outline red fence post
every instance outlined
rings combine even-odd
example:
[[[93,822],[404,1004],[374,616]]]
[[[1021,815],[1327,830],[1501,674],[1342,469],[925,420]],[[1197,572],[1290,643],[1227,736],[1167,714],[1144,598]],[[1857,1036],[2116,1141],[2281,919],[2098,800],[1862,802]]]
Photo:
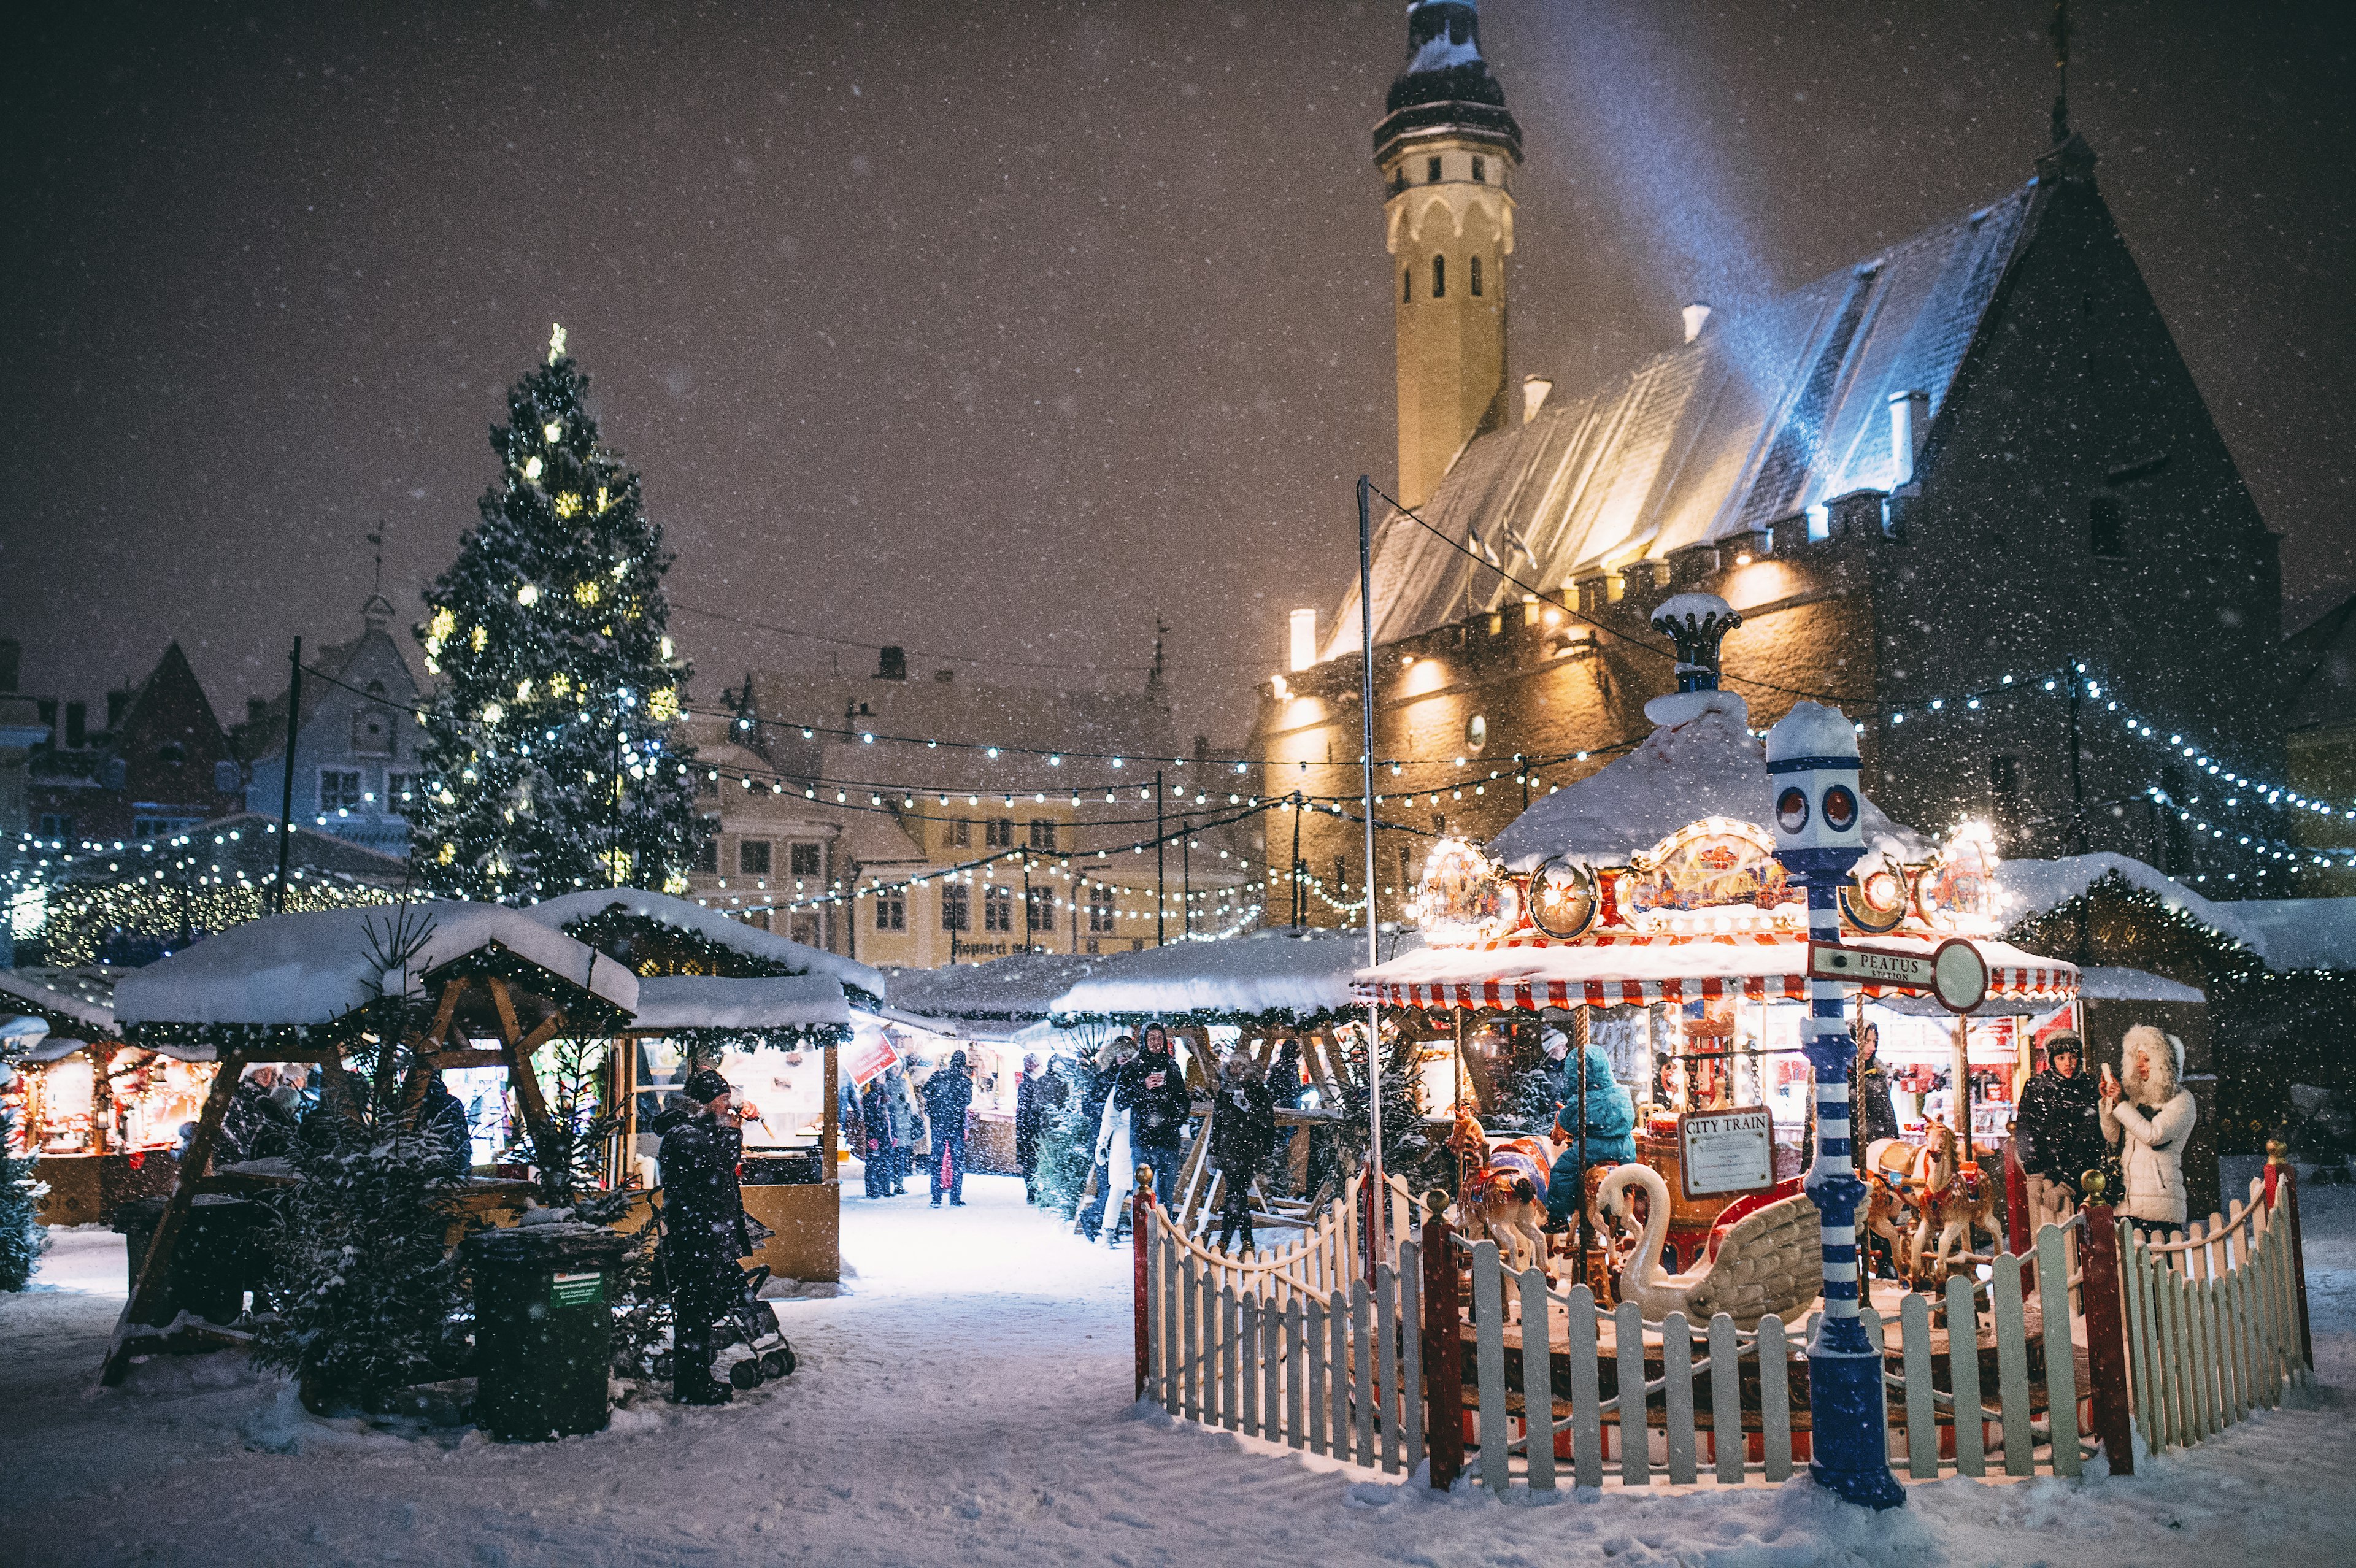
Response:
[[[1422,1229],[1423,1291],[1422,1357],[1426,1400],[1426,1444],[1431,1488],[1445,1491],[1451,1488],[1463,1467],[1464,1440],[1462,1422],[1463,1396],[1458,1280],[1451,1234],[1444,1220],[1434,1214]]]
[[[2018,1159],[2016,1149],[2017,1140],[2008,1140],[2005,1149],[2004,1168],[2008,1250],[2025,1260],[2033,1256],[2034,1245],[2024,1169]]]
[[[2082,1297],[2087,1331],[2088,1358],[2094,1430],[2114,1476],[2134,1475],[2132,1423],[2125,1339],[2124,1300],[2116,1223],[2110,1206],[2090,1200],[2083,1210],[2086,1229],[2082,1261]]]
[[[1150,1236],[1153,1211],[1150,1177],[1141,1181],[1132,1201],[1132,1240],[1134,1277],[1135,1398],[1143,1399],[1149,1374],[1150,1336]]]

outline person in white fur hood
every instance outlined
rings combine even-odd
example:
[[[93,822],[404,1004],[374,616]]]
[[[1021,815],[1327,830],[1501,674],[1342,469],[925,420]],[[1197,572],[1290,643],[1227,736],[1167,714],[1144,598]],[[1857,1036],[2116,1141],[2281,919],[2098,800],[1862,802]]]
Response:
[[[2148,1225],[2181,1226],[2187,1219],[2188,1200],[2182,1168],[2183,1151],[2197,1117],[2196,1100],[2180,1083],[2183,1058],[2182,1041],[2150,1025],[2131,1027],[2123,1042],[2123,1071],[2115,1081],[2106,1074],[2101,1088],[2100,1123],[2107,1143],[2119,1149],[2126,1196],[2116,1212]]]

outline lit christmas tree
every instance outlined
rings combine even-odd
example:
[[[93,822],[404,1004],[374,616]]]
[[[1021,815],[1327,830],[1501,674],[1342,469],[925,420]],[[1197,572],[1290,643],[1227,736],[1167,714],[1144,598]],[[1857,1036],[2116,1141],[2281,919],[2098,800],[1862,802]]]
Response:
[[[480,501],[481,524],[463,540],[457,560],[424,595],[429,617],[416,631],[440,688],[424,715],[427,772],[412,841],[423,881],[445,895],[519,904],[591,886],[641,886],[682,893],[700,830],[687,767],[691,756],[674,738],[691,671],[673,652],[661,582],[669,563],[659,528],[641,512],[639,477],[603,445],[584,403],[589,382],[567,355],[561,326],[552,335],[547,361],[509,389],[508,422],[490,432],[505,472]]]

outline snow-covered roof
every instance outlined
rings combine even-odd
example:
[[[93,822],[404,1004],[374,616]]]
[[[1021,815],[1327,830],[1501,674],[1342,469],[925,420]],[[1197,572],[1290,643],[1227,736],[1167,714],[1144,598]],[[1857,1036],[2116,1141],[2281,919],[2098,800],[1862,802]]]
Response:
[[[122,978],[115,987],[115,1014],[124,1026],[173,1024],[289,1028],[330,1024],[378,998],[385,977],[380,956],[402,906],[380,906],[275,915],[229,929]],[[437,901],[404,906],[410,929],[427,931],[423,944],[406,965],[412,981],[476,951],[497,945],[628,1012],[636,1009],[638,980],[626,966],[513,908]]]
[[[2206,998],[2201,990],[2139,970],[2108,966],[2087,966],[2081,971],[2080,997],[2085,1000],[2202,1004]]]
[[[1998,916],[2009,924],[2062,907],[2110,875],[2155,895],[2165,907],[2180,912],[2249,948],[2273,971],[2356,970],[2356,898],[2213,901],[2146,864],[2111,852],[2047,860],[2008,860],[2000,863],[1996,877]]]
[[[1196,1013],[1254,1015],[1284,1010],[1299,1018],[1345,1010],[1355,1005],[1351,989],[1352,976],[1365,965],[1366,946],[1364,930],[1294,932],[1270,929],[1221,941],[1180,943],[1113,956],[1054,1001],[1055,1015],[1183,1015]],[[1422,947],[1420,934],[1383,936],[1382,951],[1389,955]]]
[[[1596,772],[1536,801],[1492,842],[1489,851],[1514,871],[1526,871],[1551,856],[1563,855],[1592,864],[1622,865],[1679,828],[1708,816],[1731,817],[1765,827],[1772,821],[1772,795],[1762,743],[1749,729],[1747,703],[1737,693],[1690,693],[1710,700],[1687,721],[1657,729],[1638,747]],[[1930,841],[1892,820],[1869,799],[1863,805],[1862,829],[1867,844],[1916,860],[1931,852]]]
[[[592,919],[618,904],[629,914],[689,932],[736,953],[765,961],[784,964],[798,973],[830,976],[847,988],[858,988],[881,998],[887,984],[882,972],[856,961],[766,932],[688,900],[645,890],[608,889],[582,891],[548,900],[519,912],[556,931]]]
[[[894,1009],[922,1018],[955,1019],[1044,1019],[1072,987],[1108,963],[1108,957],[1045,954],[1017,954],[975,965],[957,964],[932,970],[894,970],[888,997]]]
[[[102,1037],[112,1038],[117,1030],[113,1009],[46,984],[48,975],[37,976],[25,971],[0,970],[0,1008],[48,1014],[70,1020]]]
[[[647,976],[639,980],[638,1003],[631,1028],[642,1029],[757,1029],[849,1024],[850,1013],[842,984],[830,975],[738,978],[693,976]]]
[[[2209,906],[2224,916],[2222,924],[2260,953],[2269,968],[2277,972],[2302,970],[2356,970],[2356,898],[2249,900]]]

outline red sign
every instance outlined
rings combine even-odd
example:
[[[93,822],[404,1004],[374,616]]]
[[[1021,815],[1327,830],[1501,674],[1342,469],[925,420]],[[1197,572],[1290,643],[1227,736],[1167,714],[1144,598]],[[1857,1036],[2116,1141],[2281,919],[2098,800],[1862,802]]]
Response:
[[[887,1035],[878,1029],[873,1034],[857,1033],[841,1050],[841,1069],[849,1075],[855,1088],[863,1088],[866,1084],[899,1064],[901,1060]]]

